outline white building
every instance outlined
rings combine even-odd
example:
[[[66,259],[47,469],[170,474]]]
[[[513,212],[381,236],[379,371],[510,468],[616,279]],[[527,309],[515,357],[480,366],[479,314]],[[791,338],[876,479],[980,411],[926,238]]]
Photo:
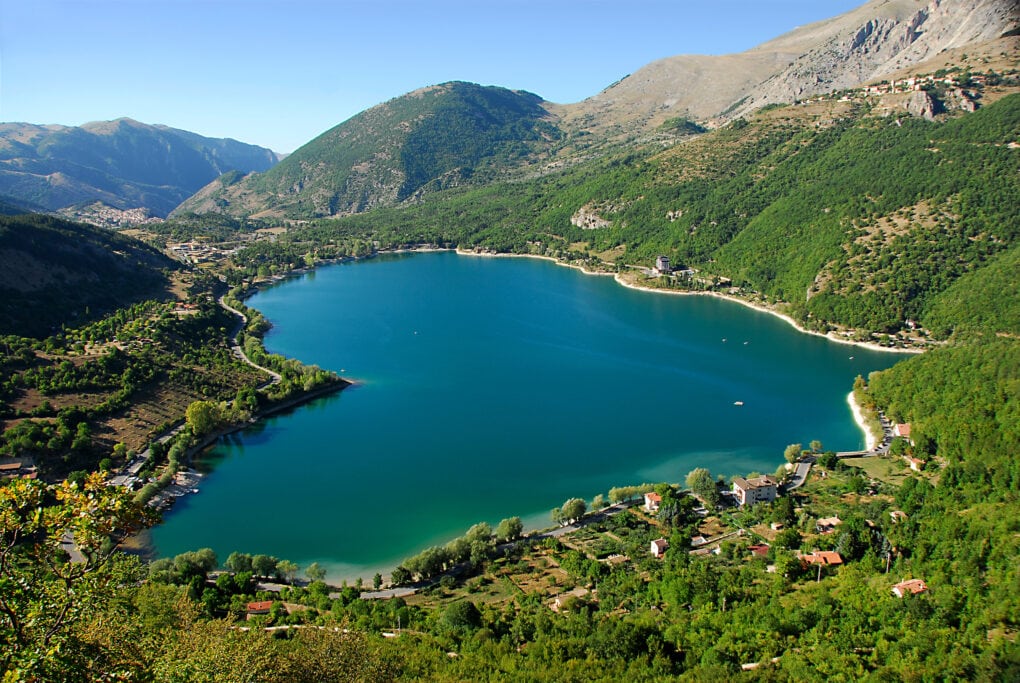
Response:
[[[739,505],[753,505],[760,502],[771,502],[776,499],[778,492],[778,482],[768,475],[746,480],[740,477],[735,477],[732,482],[732,491]]]

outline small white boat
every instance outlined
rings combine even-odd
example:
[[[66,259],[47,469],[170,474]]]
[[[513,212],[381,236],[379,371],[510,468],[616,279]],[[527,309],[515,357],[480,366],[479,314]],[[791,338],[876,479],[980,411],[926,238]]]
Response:
[[[745,402],[741,401],[735,401],[733,405],[738,406],[743,406]]]

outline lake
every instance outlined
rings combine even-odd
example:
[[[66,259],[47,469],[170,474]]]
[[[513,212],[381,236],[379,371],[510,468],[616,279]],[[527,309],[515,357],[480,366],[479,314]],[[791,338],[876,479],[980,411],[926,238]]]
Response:
[[[206,474],[200,493],[181,500],[149,537],[161,557],[210,546],[222,561],[233,551],[270,554],[305,566],[317,560],[337,579],[386,573],[403,558],[463,533],[472,523],[519,515],[531,526],[549,526],[551,508],[574,496],[590,499],[614,486],[660,481],[681,482],[692,468],[703,466],[715,474],[773,473],[782,462],[785,445],[817,439],[833,451],[862,448],[865,442],[846,401],[855,376],[893,365],[901,356],[836,343],[797,331],[777,317],[716,297],[649,294],[540,259],[470,257],[446,252],[396,255],[326,267],[263,290],[248,301],[275,324],[265,340],[267,349],[336,371],[359,384],[224,439],[200,463]]]

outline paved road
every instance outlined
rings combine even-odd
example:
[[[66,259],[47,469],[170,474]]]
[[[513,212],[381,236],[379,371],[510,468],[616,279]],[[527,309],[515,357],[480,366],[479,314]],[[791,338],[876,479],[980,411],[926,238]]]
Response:
[[[815,461],[815,456],[807,456],[800,460],[796,465],[795,471],[789,482],[783,487],[786,492],[790,491],[800,487],[804,484],[806,480],[811,468]]]
[[[893,426],[883,413],[879,412],[879,417],[883,432],[883,436],[882,441],[873,448],[868,450],[837,452],[837,458],[846,458],[867,457],[887,454],[894,437],[893,432]]]
[[[871,449],[866,450],[838,452],[836,456],[842,459],[846,458],[869,457],[887,454],[893,439],[893,425],[883,414],[879,413],[880,420],[883,430],[883,438],[881,442]],[[816,456],[806,456],[797,463],[794,475],[784,487],[784,491],[790,491],[801,487],[805,482],[812,466],[816,460]]]
[[[247,318],[245,314],[226,303],[222,295],[218,300],[219,305],[240,318],[240,323],[237,329],[232,336],[232,345],[231,349],[233,354],[242,361],[270,375],[271,379],[269,384],[279,384],[282,380],[281,375],[272,370],[257,364],[247,357],[242,348],[238,342],[238,334],[243,330],[247,323]]]

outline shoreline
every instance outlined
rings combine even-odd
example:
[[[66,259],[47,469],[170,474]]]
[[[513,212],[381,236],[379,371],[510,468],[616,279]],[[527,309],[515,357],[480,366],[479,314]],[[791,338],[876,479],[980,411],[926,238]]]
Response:
[[[847,396],[847,402],[850,407],[855,422],[865,436],[865,450],[871,451],[877,446],[877,438],[872,434],[864,417],[863,411],[860,405],[855,400],[854,392],[852,390]]]
[[[611,276],[618,285],[631,289],[651,293],[678,296],[709,296],[739,304],[753,310],[778,317],[801,333],[821,337],[832,342],[864,348],[870,350],[890,353],[923,354],[925,349],[886,347],[873,342],[861,342],[843,338],[831,332],[823,333],[806,329],[790,316],[767,306],[749,301],[739,297],[714,291],[670,290],[645,286],[629,281],[619,273],[591,270],[585,267],[566,262],[558,258],[535,254],[520,254],[505,252],[482,252],[465,250],[459,247],[453,250],[457,255],[491,258],[531,258],[551,261],[557,265],[574,269],[587,275],[600,276]],[[440,251],[436,249],[423,249],[422,252]],[[402,250],[408,252],[419,250]]]
[[[473,251],[457,248],[422,247],[375,251],[372,255],[360,257],[343,257],[321,261],[310,267],[302,267],[260,282],[252,282],[240,301],[246,306],[248,299],[264,287],[272,287],[289,279],[314,272],[321,266],[339,265],[362,260],[369,260],[377,256],[389,254],[453,252],[460,256],[471,256],[485,258],[528,258],[549,261],[556,265],[575,269],[586,275],[612,277],[617,284],[630,289],[652,293],[679,296],[709,296],[733,302],[759,312],[770,314],[779,318],[799,332],[822,337],[832,342],[862,347],[870,350],[897,353],[920,354],[924,349],[891,348],[868,342],[859,342],[805,329],[790,316],[774,309],[731,295],[713,291],[689,291],[664,289],[644,286],[627,280],[621,273],[595,270],[546,255],[503,252]],[[340,376],[339,381],[268,408],[252,418],[249,422],[232,425],[207,439],[192,449],[190,454],[193,458],[224,435],[240,431],[274,414],[313,400],[322,395],[339,391],[358,382]],[[871,450],[877,442],[869,430],[851,391],[847,397],[854,421],[865,436],[866,449]],[[152,550],[140,533],[131,539],[136,543],[135,552]]]
[[[769,314],[779,318],[801,333],[821,337],[831,342],[864,348],[873,351],[893,353],[919,354],[924,353],[924,349],[887,347],[871,342],[861,342],[839,337],[830,332],[824,333],[806,329],[790,316],[767,306],[748,301],[739,297],[712,291],[695,291],[669,290],[647,287],[627,281],[618,274],[614,274],[615,281],[622,286],[635,290],[679,296],[708,296],[735,303],[759,312]]]

